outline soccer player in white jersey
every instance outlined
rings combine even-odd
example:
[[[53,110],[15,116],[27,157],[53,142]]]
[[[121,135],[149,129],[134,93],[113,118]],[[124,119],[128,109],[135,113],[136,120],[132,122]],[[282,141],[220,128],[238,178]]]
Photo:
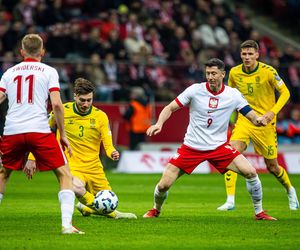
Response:
[[[262,117],[258,117],[248,104],[239,91],[230,87],[224,85],[223,80],[225,76],[225,66],[223,62],[216,58],[212,58],[205,64],[207,82],[193,84],[183,92],[173,101],[163,109],[159,116],[157,123],[148,128],[147,135],[150,136],[160,133],[164,124],[173,112],[186,105],[189,105],[190,111],[189,123],[182,146],[178,149],[177,153],[171,158],[160,180],[155,188],[154,195],[154,207],[144,214],[143,218],[151,218],[159,216],[164,201],[167,197],[168,191],[175,181],[184,174],[191,174],[194,169],[202,162],[207,160],[222,174],[229,170],[239,173],[246,178],[246,182],[247,188],[251,196],[254,207],[256,220],[277,220],[264,212],[262,206],[262,188],[260,180],[255,169],[247,160],[243,155],[229,145],[227,141],[227,130],[230,116],[234,110],[238,111],[249,119],[255,126],[265,126],[268,122]]]
[[[5,189],[5,185],[12,171],[21,169],[26,160],[26,156],[29,152],[33,153],[36,159],[37,165],[40,171],[46,171],[53,170],[60,184],[60,191],[58,195],[61,208],[62,218],[62,234],[83,234],[83,232],[73,227],[72,220],[75,196],[72,187],[72,177],[64,154],[48,124],[47,111],[48,96],[50,96],[52,107],[61,137],[60,142],[62,146],[68,148],[69,154],[72,154],[71,148],[64,129],[64,111],[60,96],[60,89],[57,70],[41,62],[44,52],[42,38],[36,34],[26,34],[22,40],[22,45],[21,54],[24,58],[24,61],[8,69],[3,75],[0,82],[0,104],[8,97],[9,105],[5,123],[3,137],[1,143],[2,160],[3,166],[0,167],[0,203],[2,199]]]

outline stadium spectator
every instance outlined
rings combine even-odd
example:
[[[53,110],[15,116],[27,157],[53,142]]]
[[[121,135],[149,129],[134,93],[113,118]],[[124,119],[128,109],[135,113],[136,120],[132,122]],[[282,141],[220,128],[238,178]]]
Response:
[[[139,144],[145,141],[145,133],[148,128],[151,124],[151,108],[147,97],[143,88],[139,87],[134,87],[131,89],[130,98],[131,98],[129,106],[123,116],[128,122],[128,126],[130,142],[130,147],[129,145],[130,150],[135,150],[139,149]]]
[[[230,169],[244,176],[246,179],[247,188],[252,199],[256,220],[277,220],[264,212],[262,206],[262,188],[261,183],[254,167],[238,151],[231,147],[227,141],[227,132],[230,116],[234,110],[237,110],[246,117],[256,126],[266,125],[266,119],[263,117],[258,117],[248,104],[239,91],[228,87],[223,84],[223,80],[225,76],[225,65],[221,60],[214,58],[205,63],[207,83],[194,84],[189,87],[174,100],[162,110],[156,123],[147,129],[147,135],[152,136],[160,133],[164,124],[173,113],[184,106],[189,105],[190,109],[190,120],[183,143],[175,155],[170,159],[160,180],[155,188],[154,195],[154,207],[144,214],[143,218],[151,218],[159,216],[164,201],[167,197],[169,188],[173,185],[176,180],[184,174],[191,174],[194,169],[202,162],[207,160],[222,174],[226,172]]]
[[[255,152],[264,157],[264,161],[269,172],[273,174],[286,190],[289,202],[289,208],[292,210],[298,210],[299,206],[295,188],[292,185],[285,169],[278,164],[277,157],[276,122],[276,116],[289,99],[290,94],[284,82],[273,67],[258,61],[259,55],[259,46],[254,40],[247,40],[240,45],[240,55],[243,62],[230,70],[228,83],[230,87],[236,88],[242,93],[256,113],[264,117],[269,123],[265,128],[256,128],[244,117],[239,115],[229,143],[242,154],[245,151],[251,140],[254,146]],[[235,190],[237,174],[229,170],[224,176],[227,195],[227,201],[221,206],[217,210],[231,210],[235,208]],[[275,99],[275,90],[279,93],[279,97],[277,101]]]
[[[83,234],[83,232],[72,226],[72,217],[74,209],[74,201],[75,197],[72,187],[72,177],[65,157],[53,133],[51,133],[47,120],[47,112],[45,104],[50,96],[54,117],[58,125],[58,129],[61,135],[60,142],[62,146],[66,148],[70,156],[72,152],[64,127],[64,112],[59,92],[59,81],[57,71],[53,68],[40,62],[44,54],[43,41],[41,37],[35,34],[27,34],[22,40],[22,48],[21,53],[24,58],[24,61],[12,67],[5,72],[0,81],[0,104],[7,98],[9,107],[5,123],[3,140],[1,142],[2,159],[3,167],[0,168],[0,203],[5,190],[5,186],[13,170],[22,170],[26,155],[31,151],[37,159],[37,167],[42,171],[52,170],[55,174],[60,185],[60,191],[58,195],[61,206],[62,220],[62,234]],[[17,84],[9,84],[13,82],[17,82]]]
[[[79,201],[75,207],[81,212],[83,216],[88,216],[93,214],[98,215],[103,215],[109,218],[119,219],[123,218],[136,219],[136,214],[120,212],[116,210],[108,214],[101,214],[94,209],[93,204],[95,196],[100,190],[112,190],[109,182],[106,177],[102,163],[99,158],[101,145],[102,143],[107,156],[111,159],[115,161],[119,160],[119,153],[115,148],[112,142],[112,134],[110,130],[108,117],[104,112],[99,109],[92,106],[94,93],[96,89],[94,84],[87,80],[82,78],[77,78],[74,84],[74,102],[69,102],[64,104],[65,118],[65,128],[67,136],[73,149],[73,154],[71,158],[67,156],[73,178],[73,186],[75,194]],[[30,179],[35,171],[35,161],[31,154],[24,171]],[[51,112],[49,120],[50,127],[55,130],[57,125]],[[56,136],[60,139],[60,133]]]

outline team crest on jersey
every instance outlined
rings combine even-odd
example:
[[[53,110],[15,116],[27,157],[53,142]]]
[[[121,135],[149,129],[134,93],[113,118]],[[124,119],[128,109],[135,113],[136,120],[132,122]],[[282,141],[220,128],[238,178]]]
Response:
[[[96,122],[94,118],[90,118],[90,127],[95,127]]]
[[[212,97],[210,97],[209,102],[209,108],[217,108],[218,106],[219,99]]]

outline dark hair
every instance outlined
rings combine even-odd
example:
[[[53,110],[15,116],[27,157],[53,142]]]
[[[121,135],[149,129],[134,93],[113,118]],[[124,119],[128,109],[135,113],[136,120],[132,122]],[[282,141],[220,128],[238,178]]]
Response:
[[[86,79],[82,78],[77,78],[75,81],[74,93],[77,95],[83,95],[88,94],[92,92],[94,95],[95,91],[95,85],[93,83]]]
[[[225,65],[223,61],[217,58],[212,58],[208,60],[205,64],[206,67],[211,67],[215,66],[219,69],[221,70],[225,70]]]
[[[259,46],[257,42],[253,40],[247,40],[245,41],[240,45],[240,49],[247,48],[253,48],[257,51],[259,50]]]

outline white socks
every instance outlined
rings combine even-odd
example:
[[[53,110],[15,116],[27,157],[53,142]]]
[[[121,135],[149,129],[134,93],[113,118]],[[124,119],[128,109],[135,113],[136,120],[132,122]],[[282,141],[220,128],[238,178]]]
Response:
[[[1,203],[1,202],[3,198],[3,194],[1,192],[0,195],[0,205]]]
[[[156,185],[154,193],[154,208],[160,211],[164,201],[167,197],[168,196],[168,192],[160,192],[157,187]]]
[[[263,211],[262,206],[262,187],[261,182],[258,176],[255,177],[250,179],[246,179],[246,183],[247,189],[250,195],[251,195],[252,201],[254,206],[255,214],[257,214]]]
[[[227,198],[226,203],[235,204],[235,195],[228,195]]]
[[[67,228],[73,227],[72,226],[72,218],[74,210],[75,195],[73,191],[68,189],[64,189],[66,190],[61,190],[58,194],[58,196],[61,208],[62,223],[62,227]]]

